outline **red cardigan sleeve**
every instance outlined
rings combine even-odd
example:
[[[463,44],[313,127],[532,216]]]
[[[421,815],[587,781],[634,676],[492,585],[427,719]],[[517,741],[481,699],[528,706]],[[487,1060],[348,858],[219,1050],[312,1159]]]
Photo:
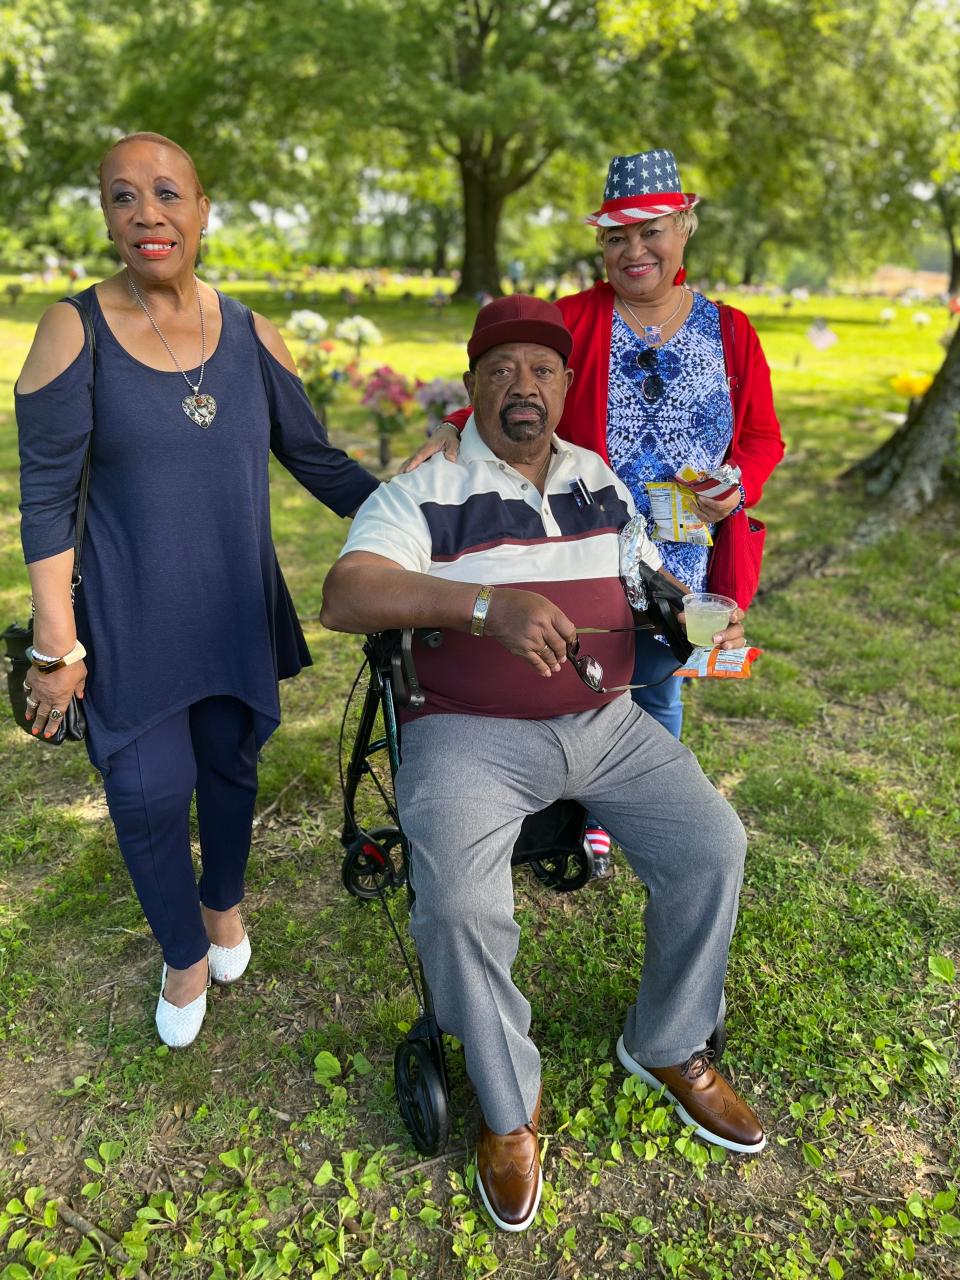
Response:
[[[458,432],[462,432],[472,413],[472,405],[469,405],[464,408],[453,411],[447,414],[444,419],[444,422],[454,427]]]

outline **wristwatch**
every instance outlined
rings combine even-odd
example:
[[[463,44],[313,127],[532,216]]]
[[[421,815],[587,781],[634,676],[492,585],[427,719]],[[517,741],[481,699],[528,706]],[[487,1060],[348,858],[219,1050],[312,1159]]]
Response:
[[[61,657],[52,659],[47,655],[38,654],[32,645],[26,648],[26,656],[32,665],[41,673],[45,674],[53,672],[83,659],[86,655],[86,650],[78,640],[69,652]]]
[[[485,585],[480,588],[474,604],[471,621],[471,634],[478,637],[483,635],[484,628],[494,587],[490,585]]]

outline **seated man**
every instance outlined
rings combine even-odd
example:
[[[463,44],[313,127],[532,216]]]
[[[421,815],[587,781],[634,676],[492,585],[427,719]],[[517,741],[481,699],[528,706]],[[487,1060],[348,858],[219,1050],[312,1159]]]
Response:
[[[441,627],[445,638],[436,650],[417,645],[416,662],[427,705],[404,721],[396,797],[410,848],[415,902],[410,923],[442,1030],[459,1037],[484,1116],[477,1148],[478,1182],[484,1203],[498,1227],[525,1230],[537,1211],[541,1187],[537,1132],[541,1095],[539,1054],[529,1036],[530,1006],[510,977],[520,935],[514,919],[510,855],[523,819],[561,797],[576,798],[610,830],[648,890],[645,959],[640,986],[616,1049],[622,1065],[676,1102],[681,1118],[707,1140],[736,1151],[759,1152],[766,1140],[755,1114],[711,1065],[706,1043],[722,1015],[724,981],[743,868],[745,837],[739,818],[703,775],[693,754],[622,693],[633,670],[633,634],[628,630],[589,637],[589,652],[603,667],[601,692],[580,680],[567,655],[581,627],[629,628],[634,621],[619,577],[618,531],[634,513],[628,491],[596,454],[553,438],[573,372],[565,368],[572,341],[556,306],[517,294],[481,309],[468,348],[470,371],[463,377],[474,407],[456,463],[439,456],[382,486],[360,507],[341,557],[325,579],[322,621],[332,629],[360,633],[407,627]],[[721,637],[728,646],[742,642],[739,621]],[[661,558],[647,541],[643,557],[657,569]]]

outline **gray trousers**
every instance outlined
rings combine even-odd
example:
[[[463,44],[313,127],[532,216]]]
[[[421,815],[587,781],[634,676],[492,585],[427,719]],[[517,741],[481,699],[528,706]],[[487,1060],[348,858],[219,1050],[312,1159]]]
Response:
[[[734,811],[707,780],[692,753],[624,695],[597,710],[539,721],[438,714],[404,725],[396,789],[402,824],[411,846],[411,878],[416,897],[410,924],[442,1029],[462,1041],[468,1073],[476,1089],[486,1122],[496,1132],[505,1133],[529,1120],[540,1088],[540,1058],[529,1036],[531,1006],[512,982],[511,969],[518,947],[510,857],[523,818],[561,797],[577,799],[609,830],[650,892],[645,915],[645,958],[636,1002],[628,1012],[623,1034],[626,1048],[648,1067],[678,1064],[704,1045],[720,1017],[728,952],[736,917],[746,844],[744,829]]]

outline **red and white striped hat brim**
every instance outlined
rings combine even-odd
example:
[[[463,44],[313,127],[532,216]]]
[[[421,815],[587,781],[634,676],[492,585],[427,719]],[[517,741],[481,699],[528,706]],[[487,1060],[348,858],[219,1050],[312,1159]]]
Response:
[[[657,218],[693,208],[700,200],[695,193],[663,192],[649,195],[622,197],[605,201],[600,210],[587,216],[584,221],[588,225],[599,227],[610,227],[628,225]]]

